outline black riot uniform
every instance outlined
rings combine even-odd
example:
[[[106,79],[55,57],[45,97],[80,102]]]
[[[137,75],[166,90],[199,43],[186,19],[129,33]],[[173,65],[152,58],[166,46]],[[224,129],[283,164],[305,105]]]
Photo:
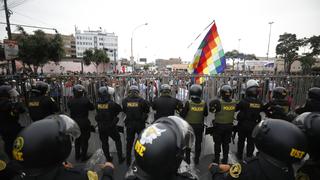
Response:
[[[301,114],[305,112],[320,112],[320,88],[318,87],[313,87],[309,89],[308,94],[308,98],[305,105],[302,107],[295,110],[295,111],[297,114]]]
[[[214,148],[214,152],[215,156],[213,162],[218,163],[220,162],[220,158],[221,146],[223,151],[223,156],[222,163],[227,163],[228,161],[229,148],[229,144],[231,141],[231,136],[232,136],[234,116],[237,102],[235,100],[231,99],[232,91],[233,91],[230,85],[223,85],[220,89],[220,94],[222,98],[221,99],[217,99],[210,102],[209,107],[210,112],[216,113],[215,114],[215,118],[213,121],[213,126],[214,130],[213,132]]]
[[[85,89],[82,85],[76,84],[73,88],[74,97],[68,101],[68,108],[70,109],[70,113],[71,117],[72,118],[76,121],[80,128],[81,132],[81,136],[75,140],[75,156],[76,160],[80,159],[84,161],[88,159],[87,153],[88,147],[88,142],[90,137],[91,123],[88,117],[89,113],[90,110],[94,110],[94,106],[87,97],[84,96],[85,90]]]
[[[307,112],[300,115],[294,120],[294,124],[295,124],[304,132],[307,137],[308,143],[308,149],[309,159],[304,162],[304,163],[297,172],[296,175],[296,180],[318,180],[320,176],[320,153],[319,155],[320,149],[320,116],[319,112]]]
[[[58,112],[58,107],[54,99],[46,95],[48,91],[49,85],[46,83],[41,81],[37,81],[39,82],[36,82],[35,88],[31,90],[31,96],[28,102],[28,106],[29,114],[31,118],[33,121],[37,121],[42,119],[57,112]]]
[[[155,100],[154,101],[152,104],[152,109],[156,111],[154,118],[156,120],[159,118],[164,117],[171,116],[175,115],[175,111],[177,111],[180,113],[183,107],[183,105],[181,101],[175,98],[171,97],[170,92],[171,94],[171,87],[167,84],[162,84],[160,90],[161,96]]]
[[[192,167],[186,171],[178,171],[179,168],[185,155],[185,150],[191,148],[194,144],[194,136],[192,127],[184,120],[176,116],[170,116],[168,117],[163,117],[157,120],[150,126],[143,130],[135,142],[134,151],[135,160],[126,174],[125,179],[129,180],[186,180],[197,179],[197,176],[191,171]]]
[[[262,112],[263,108],[262,102],[258,99],[258,84],[254,79],[247,81],[246,97],[242,100],[236,105],[236,111],[240,111],[237,115],[238,125],[237,124],[238,134],[238,138],[239,136],[238,143],[237,158],[242,159],[245,141],[247,138],[247,149],[246,153],[247,157],[252,157],[253,155],[254,149],[254,145],[253,140],[251,135],[254,127],[258,124],[261,120],[260,112]]]
[[[195,164],[198,164],[201,151],[201,145],[203,136],[204,124],[204,119],[208,114],[207,104],[202,100],[201,101],[202,91],[202,87],[196,84],[191,86],[189,91],[190,93],[190,100],[186,102],[184,107],[181,113],[180,112],[181,117],[185,119],[192,127],[194,131],[196,139],[195,144],[195,156],[194,160]],[[190,162],[190,150],[187,151],[187,156],[186,158],[187,162]]]
[[[263,108],[265,113],[267,117],[275,119],[281,119],[289,121],[292,121],[288,115],[290,108],[288,100],[285,99],[287,95],[287,90],[283,87],[277,87],[273,90],[272,95],[272,100],[266,104],[265,104]]]
[[[44,179],[49,180],[64,180],[68,179],[77,180],[96,180],[99,178],[96,172],[92,171],[85,171],[81,169],[69,168],[65,167],[63,164],[69,155],[72,149],[72,144],[71,140],[80,136],[80,129],[75,121],[65,115],[52,115],[42,120],[33,123],[21,131],[15,140],[13,152],[14,159],[17,160],[22,167],[21,173],[13,179],[16,180],[40,180]],[[110,166],[103,170],[103,179],[112,180],[112,170]]]
[[[122,101],[122,105],[123,111],[126,115],[125,123],[126,127],[126,133],[127,137],[126,138],[127,144],[126,151],[127,165],[130,165],[131,161],[131,156],[132,148],[135,137],[136,134],[140,134],[141,131],[145,128],[145,124],[148,117],[149,109],[150,108],[148,102],[139,96],[139,90],[137,86],[134,85],[130,87],[129,91],[129,95]]]
[[[14,93],[15,89],[8,85],[1,85],[0,88],[0,134],[2,137],[5,143],[5,152],[10,156],[8,157],[12,157],[12,151],[13,143],[15,138],[18,133],[22,128],[18,121],[19,121],[19,114],[24,112],[25,110],[22,105],[21,103],[15,102],[12,101],[13,97],[12,96],[17,93]]]
[[[306,154],[307,146],[307,140],[305,135],[293,124],[286,121],[275,119],[267,119],[260,122],[255,128],[252,135],[259,152],[257,156],[247,161],[245,161],[231,165],[225,165],[211,164],[210,170],[213,180],[229,180],[233,179],[246,180],[290,180],[294,179],[294,173],[292,165],[294,163],[300,162]]]
[[[111,100],[111,95],[109,92],[111,87],[104,86],[100,87],[98,92],[99,94],[99,99],[97,102],[96,109],[97,113],[95,119],[97,121],[98,125],[100,139],[102,143],[102,148],[104,153],[107,160],[107,161],[111,162],[112,161],[112,157],[110,156],[108,140],[110,136],[115,142],[118,156],[118,160],[120,164],[121,163],[125,160],[124,159],[122,155],[122,145],[120,135],[117,128],[117,124],[118,120],[117,116],[122,110],[120,105]]]

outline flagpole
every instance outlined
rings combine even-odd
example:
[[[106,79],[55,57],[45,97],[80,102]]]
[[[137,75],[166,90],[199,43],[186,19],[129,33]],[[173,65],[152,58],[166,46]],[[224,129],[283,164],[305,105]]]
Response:
[[[202,32],[205,32],[207,28],[209,28],[214,22],[215,24],[215,20],[213,20],[209,25],[205,27],[201,33],[195,38],[193,42],[191,42],[191,43],[187,48],[191,47],[196,40],[204,33]]]

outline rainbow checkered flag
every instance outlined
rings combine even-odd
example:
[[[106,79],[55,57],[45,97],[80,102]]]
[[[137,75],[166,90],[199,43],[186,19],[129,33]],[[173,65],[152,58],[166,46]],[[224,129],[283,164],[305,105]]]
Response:
[[[226,66],[226,62],[224,53],[220,39],[217,30],[216,24],[214,23],[204,38],[199,47],[194,57],[193,61],[189,65],[188,70],[190,74],[199,75],[214,75],[223,72]],[[197,84],[201,84],[205,81],[205,77],[197,77],[196,76],[195,81]]]

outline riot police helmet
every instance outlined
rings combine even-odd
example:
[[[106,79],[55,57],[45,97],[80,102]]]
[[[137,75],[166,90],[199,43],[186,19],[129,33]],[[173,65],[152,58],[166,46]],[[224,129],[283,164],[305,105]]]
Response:
[[[294,123],[295,124],[306,134],[308,141],[308,152],[311,158],[313,158],[315,160],[319,160],[320,158],[320,153],[319,155],[320,149],[320,113],[318,112],[306,112],[302,114],[295,118]]]
[[[220,89],[220,94],[222,98],[227,98],[228,100],[231,96],[232,92],[232,87],[229,85],[223,85]]]
[[[35,85],[35,91],[32,91],[38,93],[40,95],[44,95],[48,92],[49,88],[49,85],[45,82],[41,81],[37,81]]]
[[[309,89],[308,94],[308,98],[312,100],[320,101],[320,88],[318,87],[313,87]]]
[[[0,88],[0,97],[3,98],[10,98],[11,96],[11,91],[13,88],[9,85],[1,85]]]
[[[171,93],[171,86],[167,84],[162,84],[160,88],[160,91],[161,95],[167,95]]]
[[[253,138],[256,146],[259,151],[271,157],[280,162],[288,164],[292,164],[299,161],[303,159],[306,154],[307,148],[307,138],[299,128],[293,124],[289,122],[277,119],[267,119],[260,122],[254,129],[252,133]]]
[[[273,90],[272,94],[272,98],[275,99],[285,99],[285,98],[287,95],[287,90],[283,87],[277,87]]]
[[[7,99],[17,97],[19,94],[15,88],[11,88],[13,87],[9,85],[1,85],[0,88],[0,98],[9,98]]]
[[[202,88],[201,86],[197,84],[193,84],[190,88],[189,93],[190,93],[190,97],[196,99],[200,99],[202,95]]]
[[[79,127],[76,122],[69,117],[65,115],[52,115],[47,117],[40,121],[36,121],[28,126],[20,132],[14,142],[13,151],[12,150],[14,159],[18,161],[27,172],[30,175],[34,174],[34,175],[42,173],[48,169],[53,168],[59,166],[62,162],[66,160],[70,153],[72,148],[72,139],[80,137],[80,131]]]
[[[256,80],[252,79],[251,79],[247,81],[246,86],[246,96],[251,97],[255,97],[255,99],[258,95],[259,91],[259,84]]]
[[[85,87],[84,86],[80,84],[77,84],[73,86],[73,93],[75,97],[82,97],[84,95],[85,91]]]
[[[108,91],[108,87],[106,86],[101,86],[98,91],[99,98],[100,97],[105,97],[110,96],[109,92]]]
[[[134,150],[135,162],[131,168],[135,170],[133,171],[138,178],[145,179],[165,179],[177,173],[177,171],[184,157],[186,149],[191,148],[194,146],[195,139],[192,127],[184,120],[182,118],[175,116],[169,116],[160,118],[153,124],[143,130],[138,137],[135,143]],[[148,178],[142,178],[143,176]]]
[[[134,85],[131,85],[129,89],[129,93],[130,95],[135,96],[139,94],[139,90],[138,86]]]

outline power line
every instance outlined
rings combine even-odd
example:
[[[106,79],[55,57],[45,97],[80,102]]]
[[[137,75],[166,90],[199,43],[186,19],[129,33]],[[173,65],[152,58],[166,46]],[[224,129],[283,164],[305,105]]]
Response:
[[[35,21],[39,22],[43,24],[50,25],[45,22],[41,20],[27,15],[19,13],[20,12],[14,11],[13,12],[13,13],[17,13],[16,14],[29,19]]]
[[[58,33],[57,29],[53,28],[46,27],[36,26],[29,25],[19,24],[9,23],[12,25],[26,27],[31,28],[42,29],[53,30],[57,33]],[[2,22],[0,22],[0,24],[5,24],[5,25],[8,23]]]

